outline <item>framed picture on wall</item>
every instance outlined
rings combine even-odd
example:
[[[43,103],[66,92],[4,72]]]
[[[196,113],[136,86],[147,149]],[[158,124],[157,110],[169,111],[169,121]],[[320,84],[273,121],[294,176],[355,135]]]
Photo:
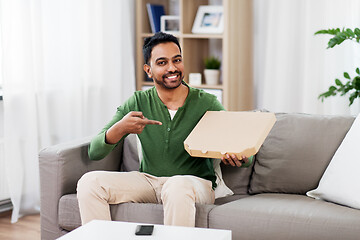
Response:
[[[199,6],[194,23],[192,29],[192,33],[214,34],[219,34],[223,33],[224,29],[224,21],[223,6],[215,6],[206,5],[202,6]]]

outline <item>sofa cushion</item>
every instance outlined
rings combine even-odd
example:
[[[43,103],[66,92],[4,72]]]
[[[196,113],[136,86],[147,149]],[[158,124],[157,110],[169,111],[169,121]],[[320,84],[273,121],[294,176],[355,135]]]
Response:
[[[125,203],[119,204],[110,205],[110,208],[112,219],[117,221],[140,222],[140,223],[163,224],[163,207],[161,204],[143,203]],[[70,231],[80,226],[81,226],[81,221],[76,194],[69,194],[61,197],[59,204],[59,226],[64,229]],[[214,205],[210,205],[196,204],[196,212],[195,227],[208,227],[208,215],[211,210],[216,206]]]
[[[58,213],[58,218],[59,226],[64,229],[70,231],[76,228],[81,226],[81,219],[78,204],[77,198],[76,194],[67,194],[69,195],[64,195],[60,198],[59,202]]]
[[[250,179],[255,161],[254,159],[252,163],[249,167],[245,168],[241,168],[235,167],[221,163],[222,174],[223,180],[227,186],[228,187],[235,193],[233,194],[247,194],[248,192],[249,187],[250,183]]]
[[[329,201],[355,208],[360,209],[360,190],[359,186],[360,180],[360,173],[359,175],[360,163],[359,159],[360,153],[360,149],[358,145],[360,141],[360,114],[359,114],[335,154],[321,179],[317,189],[307,192],[307,195],[312,197]]]
[[[238,195],[234,194],[236,195],[232,195],[216,199],[214,204],[216,205],[220,205],[233,201],[243,198],[251,196],[247,194],[245,195]]]
[[[232,229],[232,239],[245,239],[249,240],[268,239],[275,239],[279,240],[286,239],[300,240],[307,239],[348,239],[359,239],[360,233],[360,227],[359,223],[360,217],[360,211],[330,203],[313,199],[302,195],[282,194],[259,194],[257,195],[244,198],[222,205],[218,206],[211,211],[209,215],[209,228],[228,229]]]
[[[301,114],[276,114],[277,121],[256,156],[256,161],[254,167],[254,171],[251,179],[249,193],[253,194],[269,192],[270,193],[293,193],[304,194],[308,191],[317,187],[320,179],[335,152],[354,121],[354,117],[348,116],[332,116]]]
[[[124,140],[121,167],[121,171],[127,171],[125,172],[135,171],[139,171],[139,166],[140,166],[139,162],[137,145],[136,136],[135,134],[129,134]]]

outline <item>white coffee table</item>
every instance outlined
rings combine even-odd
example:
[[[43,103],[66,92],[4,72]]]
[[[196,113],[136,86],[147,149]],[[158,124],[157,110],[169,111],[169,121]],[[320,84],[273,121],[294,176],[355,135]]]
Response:
[[[190,240],[192,239],[197,240],[201,239],[212,240],[231,240],[231,230],[224,230],[201,228],[182,227],[174,226],[154,225],[154,230],[152,236],[136,236],[135,233],[136,226],[142,223],[136,223],[113,221],[94,220],[86,224],[59,238],[59,240],[79,240],[77,239],[98,240],[100,239],[105,240],[133,239],[140,240],[138,239],[145,240],[149,239],[164,240]],[[149,225],[148,223],[143,225]]]

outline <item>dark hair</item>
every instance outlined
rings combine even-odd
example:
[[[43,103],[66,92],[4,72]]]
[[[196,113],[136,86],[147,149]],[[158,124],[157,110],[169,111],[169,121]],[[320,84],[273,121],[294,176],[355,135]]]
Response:
[[[145,38],[143,48],[144,63],[149,64],[149,60],[151,57],[152,48],[161,43],[171,42],[175,43],[178,47],[181,54],[181,48],[179,43],[176,37],[170,34],[165,33],[161,32],[158,32],[153,35],[153,36]]]

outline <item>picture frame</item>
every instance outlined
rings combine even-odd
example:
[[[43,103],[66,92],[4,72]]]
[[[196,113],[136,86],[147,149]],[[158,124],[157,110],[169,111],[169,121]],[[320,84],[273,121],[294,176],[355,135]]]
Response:
[[[179,16],[173,15],[164,15],[162,16],[161,17],[161,24],[160,22],[161,28],[161,32],[163,32],[171,34],[175,34],[180,32],[180,20]]]
[[[199,6],[195,19],[192,29],[192,33],[201,34],[219,34],[223,33],[224,29],[224,17],[223,6],[219,6],[201,5],[203,6]]]

